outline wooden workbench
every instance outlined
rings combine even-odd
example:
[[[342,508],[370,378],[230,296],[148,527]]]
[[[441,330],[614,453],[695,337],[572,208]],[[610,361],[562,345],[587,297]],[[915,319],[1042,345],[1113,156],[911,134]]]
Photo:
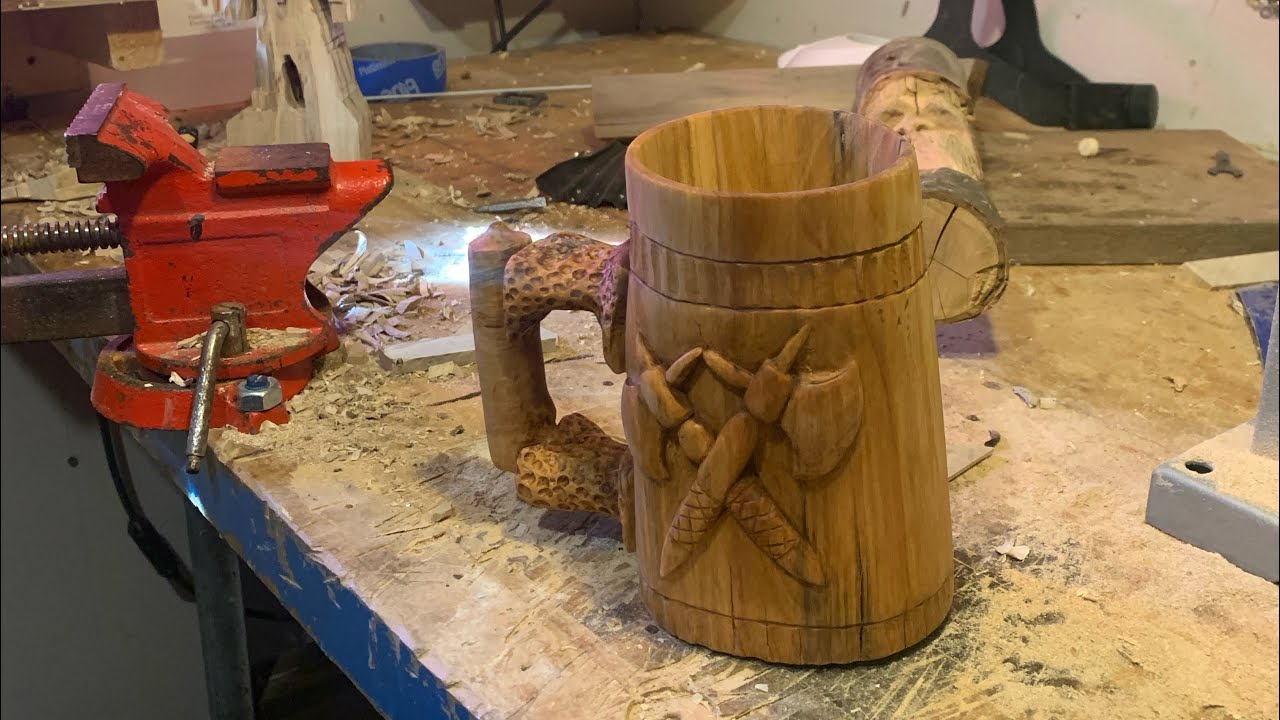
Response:
[[[1256,405],[1260,365],[1247,328],[1224,294],[1205,290],[1175,267],[1015,267],[1006,297],[983,318],[939,330],[946,427],[953,443],[1001,437],[994,456],[952,483],[958,593],[950,619],[933,638],[898,657],[872,664],[818,669],[770,666],[689,647],[652,625],[637,595],[635,561],[622,550],[617,524],[591,515],[535,510],[516,500],[513,478],[488,463],[474,373],[430,379],[425,373],[388,376],[352,338],[298,400],[292,422],[254,437],[215,431],[209,472],[183,476],[181,433],[139,432],[143,445],[173,468],[176,481],[371,701],[389,717],[584,718],[1277,718],[1278,588],[1142,523],[1151,469],[1195,443],[1248,419]],[[409,238],[428,248],[429,272],[444,293],[435,312],[412,327],[415,337],[465,332],[464,243],[490,221],[440,199],[449,185],[469,199],[482,186],[498,197],[520,197],[541,169],[591,145],[586,93],[563,93],[507,140],[463,122],[422,138],[380,137],[375,145],[403,170],[393,195],[362,225],[371,243],[390,251]],[[686,35],[611,39],[560,49],[453,63],[453,72],[470,71],[459,87],[574,82],[584,61],[634,72],[674,71],[702,61],[711,69],[768,65],[776,56],[761,48]],[[604,366],[592,320],[557,313],[548,324],[562,339],[547,375],[562,412],[583,412],[618,434],[618,380]],[[625,234],[624,213],[557,206],[524,221],[530,228],[577,230],[615,241]],[[460,119],[475,113],[475,99],[399,104],[388,112]],[[1031,549],[1021,563],[995,553],[995,548],[1011,538]],[[75,342],[67,350],[82,371],[92,365],[90,342]],[[1010,389],[1016,384],[1054,402],[1030,409]],[[97,265],[103,258],[60,258],[50,263]]]

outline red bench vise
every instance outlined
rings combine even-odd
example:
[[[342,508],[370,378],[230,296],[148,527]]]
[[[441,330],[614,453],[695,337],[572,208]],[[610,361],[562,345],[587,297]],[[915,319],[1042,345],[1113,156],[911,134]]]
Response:
[[[189,429],[188,472],[198,471],[210,427],[232,426],[253,433],[267,420],[283,424],[289,417],[283,402],[302,390],[311,376],[313,359],[337,348],[339,342],[326,297],[305,280],[311,264],[391,191],[392,173],[386,161],[334,162],[325,143],[225,148],[211,163],[169,125],[163,106],[114,82],[98,86],[65,133],[68,159],[81,181],[106,183],[97,203],[98,211],[117,215],[134,333],[114,339],[100,355],[92,391],[93,405],[108,419],[142,428]],[[175,372],[184,384],[170,382]]]

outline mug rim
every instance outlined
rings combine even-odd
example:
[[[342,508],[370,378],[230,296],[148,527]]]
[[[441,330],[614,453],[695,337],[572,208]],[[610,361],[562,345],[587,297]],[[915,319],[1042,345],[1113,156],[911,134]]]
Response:
[[[901,169],[902,164],[912,162],[916,156],[909,140],[883,125],[849,110],[832,110],[809,105],[791,105],[769,104],[765,105],[750,105],[701,111],[669,120],[654,126],[635,137],[629,145],[623,161],[626,168],[647,182],[687,194],[716,199],[756,199],[771,198],[796,199],[833,194],[865,186]],[[824,114],[853,116],[855,122],[870,126],[875,132],[886,133],[900,140],[899,156],[890,164],[865,177],[853,181],[816,188],[770,192],[717,190],[674,180],[654,170],[632,154],[634,149],[643,142],[679,123],[722,114],[756,112],[762,110],[782,110],[788,112],[820,112]]]

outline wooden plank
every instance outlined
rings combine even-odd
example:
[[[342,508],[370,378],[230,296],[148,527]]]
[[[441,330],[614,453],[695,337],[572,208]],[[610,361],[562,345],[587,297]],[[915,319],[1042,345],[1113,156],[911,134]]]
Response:
[[[1211,289],[1229,288],[1280,280],[1280,251],[1264,252],[1218,258],[1212,258],[1187,262],[1182,266],[1197,277]]]
[[[989,195],[1007,223],[1006,232],[1010,261],[1025,264],[1129,264],[1169,263],[1276,249],[1277,230],[1277,165],[1230,136],[1215,130],[1132,130],[1089,133],[1051,129],[1029,129],[1019,132],[983,130],[979,137]],[[763,68],[705,72],[606,75],[592,79],[596,135],[602,138],[632,137],[657,124],[696,112],[748,105],[790,104],[839,109],[850,108],[859,66],[816,68]],[[1217,151],[1225,150],[1246,174],[1241,178],[1206,173]],[[1082,158],[1075,148],[1080,139],[1095,136],[1104,150],[1096,157]],[[979,108],[978,127],[990,127]]]
[[[414,372],[427,372],[434,366],[451,362],[461,366],[475,363],[475,346],[473,333],[464,333],[445,337],[420,339],[385,345],[378,350],[377,359],[382,368],[394,374]],[[541,349],[545,352],[554,351],[558,341],[556,334],[545,328],[540,328]]]
[[[980,138],[988,193],[1006,221],[1006,237],[1011,262],[1025,264],[1160,264],[1277,250],[1280,181],[1276,164],[1219,130],[1126,130],[1103,132],[1062,131],[982,132]],[[1206,173],[1219,149],[1227,152],[1244,174],[1241,178]],[[1088,136],[1097,138],[1103,151],[1088,159],[1077,153],[1077,142]]]
[[[838,67],[762,68],[719,71],[649,74],[623,74],[599,76],[592,79],[592,100],[596,135],[601,138],[632,137],[655,125],[697,112],[752,105],[806,105],[824,108],[848,110],[852,108],[859,65]]]
[[[34,10],[10,17],[6,22],[22,22],[25,26],[31,43],[39,47],[60,52],[116,70],[134,70],[158,65],[165,59],[157,5],[153,0],[110,4],[58,7]]]
[[[860,65],[826,67],[756,68],[692,72],[606,75],[593,78],[592,85],[596,136],[602,138],[621,138],[632,137],[655,125],[696,112],[749,105],[803,105],[842,110],[852,110]],[[960,64],[972,87],[974,82],[985,76],[985,64],[971,59],[961,59]]]

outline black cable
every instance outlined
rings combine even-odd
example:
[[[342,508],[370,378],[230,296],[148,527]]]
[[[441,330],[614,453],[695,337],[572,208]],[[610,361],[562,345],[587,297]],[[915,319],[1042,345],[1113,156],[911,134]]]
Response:
[[[194,601],[194,588],[190,572],[169,543],[154,527],[142,510],[125,463],[121,437],[118,426],[99,414],[98,419],[108,469],[119,500],[127,518],[127,531],[129,536],[157,573],[169,583],[178,597],[187,602]]]
[[[169,543],[146,517],[136,493],[127,464],[122,439],[118,425],[98,413],[99,427],[108,469],[117,495],[128,520],[127,531],[129,536],[157,573],[169,583],[178,597],[185,602],[195,602],[194,587],[190,571]],[[283,622],[294,622],[290,615],[245,607],[245,615],[250,618]]]

